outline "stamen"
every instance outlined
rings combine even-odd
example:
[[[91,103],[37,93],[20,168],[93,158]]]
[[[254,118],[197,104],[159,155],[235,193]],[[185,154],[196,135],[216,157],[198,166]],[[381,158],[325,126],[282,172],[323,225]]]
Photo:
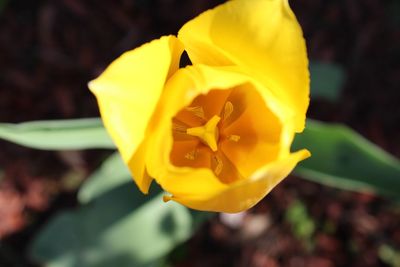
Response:
[[[197,151],[195,150],[194,150],[190,152],[185,155],[185,158],[190,160],[194,160],[196,156]]]
[[[215,154],[212,158],[214,162],[213,161],[214,165],[213,163],[214,167],[214,171],[215,175],[217,175],[217,176],[221,174],[223,167],[223,163],[221,159],[216,155]]]
[[[238,135],[229,135],[228,138],[228,140],[232,141],[237,142],[240,140],[240,136]]]
[[[226,101],[225,106],[224,104],[223,119],[224,122],[229,118],[232,113],[234,109],[233,105],[230,101]]]
[[[178,133],[186,133],[187,127],[183,125],[179,124],[178,124],[174,122],[172,125],[172,130]]]
[[[206,119],[205,116],[204,109],[200,106],[197,106],[193,107],[186,107],[185,109],[193,114],[198,117],[202,119]]]

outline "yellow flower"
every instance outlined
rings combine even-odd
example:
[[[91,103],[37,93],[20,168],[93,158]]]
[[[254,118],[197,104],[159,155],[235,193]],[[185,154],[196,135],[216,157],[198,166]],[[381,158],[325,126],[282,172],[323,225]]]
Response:
[[[232,0],[200,15],[183,26],[177,36],[165,36],[124,54],[110,65],[101,76],[88,84],[98,101],[102,119],[141,191],[147,193],[153,178],[169,194],[164,200],[171,199],[194,209],[227,212],[238,212],[252,207],[289,174],[298,162],[310,155],[306,149],[291,153],[290,148],[295,133],[303,131],[309,99],[309,77],[305,44],[300,27],[286,0]],[[180,56],[185,49],[193,65],[179,69]]]

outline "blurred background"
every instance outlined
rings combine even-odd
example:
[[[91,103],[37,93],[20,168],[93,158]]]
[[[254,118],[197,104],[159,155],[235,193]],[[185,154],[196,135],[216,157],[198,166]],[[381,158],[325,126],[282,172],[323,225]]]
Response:
[[[98,117],[96,101],[87,88],[87,82],[99,75],[110,62],[122,53],[163,35],[175,34],[183,24],[203,11],[225,1],[207,0],[146,0],[86,1],[72,0],[46,1],[0,0],[0,122],[18,123],[23,121]],[[266,267],[288,266],[295,267],[309,266],[316,267],[350,266],[355,267],[400,266],[400,207],[394,201],[368,193],[358,193],[325,186],[291,175],[254,208],[245,213],[234,216],[216,215],[198,228],[193,237],[171,251],[166,266],[243,266]],[[313,80],[312,88],[323,87],[325,91],[312,97],[308,116],[321,121],[343,123],[396,157],[400,156],[400,0],[292,0],[290,3],[303,29],[308,48],[312,71],[319,79]],[[111,152],[106,150],[65,151],[53,152],[34,150],[0,140],[0,267],[37,267],[42,266],[30,256],[28,248],[38,233],[56,213],[78,207],[77,194],[78,187],[101,163]]]

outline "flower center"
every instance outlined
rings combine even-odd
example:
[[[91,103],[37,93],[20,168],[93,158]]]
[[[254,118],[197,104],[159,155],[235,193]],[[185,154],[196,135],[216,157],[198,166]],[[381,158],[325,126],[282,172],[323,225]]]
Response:
[[[217,126],[219,122],[221,119],[219,116],[215,115],[204,125],[199,127],[188,128],[186,131],[187,134],[193,136],[197,137],[215,153],[218,149],[217,145],[218,143],[219,135],[219,131]]]
[[[251,86],[244,85],[226,90],[212,90],[205,95],[199,95],[187,106],[181,109],[172,119],[172,133],[173,141],[170,156],[171,163],[178,167],[209,168],[222,183],[229,183],[244,179],[265,163],[273,160],[278,156],[279,148],[280,128],[279,120],[275,116],[266,106],[264,100]]]

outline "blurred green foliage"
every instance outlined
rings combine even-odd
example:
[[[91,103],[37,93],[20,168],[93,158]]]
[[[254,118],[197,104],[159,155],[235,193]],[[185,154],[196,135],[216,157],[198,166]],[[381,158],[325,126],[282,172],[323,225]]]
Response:
[[[339,65],[331,63],[326,63],[318,61],[311,61],[309,65],[310,74],[311,78],[311,98],[322,98],[333,102],[338,100],[340,96],[341,90],[345,80],[345,74],[343,70]]]
[[[291,225],[293,233],[298,239],[302,241],[308,249],[312,249],[313,243],[312,237],[315,231],[315,222],[310,216],[304,203],[298,200],[290,205],[287,210],[285,216],[285,220]]]
[[[101,148],[116,148],[106,132],[99,118],[91,118],[89,119],[63,120],[42,121],[28,122],[18,124],[4,123],[0,123],[0,138],[25,146],[37,149],[52,150],[67,150],[78,149]]]
[[[386,6],[386,14],[391,20],[394,26],[396,27],[400,26],[400,15],[399,17],[400,11],[400,1],[398,0],[391,0]]]
[[[159,188],[152,188],[150,195],[145,196],[134,186],[127,168],[118,153],[114,153],[84,182],[77,195],[81,206],[74,210],[62,211],[48,222],[31,245],[31,254],[34,259],[51,267],[95,267],[116,266],[120,267],[151,266],[165,266],[164,257],[178,245],[189,238],[200,224],[213,214],[193,211],[173,202],[163,203]],[[311,151],[312,157],[304,161],[295,169],[296,173],[305,178],[320,183],[340,188],[361,191],[372,191],[392,197],[400,197],[400,165],[399,161],[344,125],[337,125],[308,120],[306,131],[296,137],[293,150],[306,148]],[[71,120],[30,122],[18,124],[0,123],[0,138],[22,145],[38,149],[55,150],[88,149],[97,148],[116,149],[102,125],[101,120],[96,118]],[[331,101],[337,101],[345,78],[342,70],[339,66],[320,62],[310,62],[312,84],[311,97],[316,98],[324,98]],[[309,215],[304,203],[296,201],[289,208],[285,216],[286,221],[292,226],[293,233],[309,247],[312,247],[312,236],[315,230],[315,223]],[[392,248],[383,246],[380,250],[381,259],[395,267],[399,255]]]
[[[163,261],[163,257],[171,251],[175,246],[189,238],[200,223],[207,218],[207,215],[190,211],[186,208],[174,202],[163,203],[160,190],[152,190],[148,196],[144,195],[132,184],[129,173],[119,156],[115,153],[105,161],[99,170],[92,175],[82,186],[79,192],[79,196],[82,206],[75,210],[62,212],[53,218],[39,234],[31,247],[31,255],[36,261],[45,263],[51,267],[100,267],[117,266],[121,267],[144,266],[157,266]]]
[[[382,261],[390,266],[395,267],[400,267],[400,251],[395,250],[394,248],[388,245],[384,244],[379,247],[378,253],[379,257]]]
[[[327,185],[349,190],[362,191],[371,191],[391,197],[400,198],[400,161],[387,153],[344,125],[338,125],[308,120],[306,130],[301,134],[296,137],[292,150],[303,148],[309,149],[312,155],[310,158],[302,162],[295,170],[297,174],[307,179]]]
[[[79,202],[83,204],[88,203],[93,200],[110,190],[117,187],[129,182],[132,181],[129,171],[127,167],[122,160],[119,153],[116,152],[107,159],[103,163],[100,168],[91,175],[84,183],[81,187],[78,193],[78,198]]]
[[[8,2],[8,0],[0,0],[0,15],[1,13],[5,7]]]

